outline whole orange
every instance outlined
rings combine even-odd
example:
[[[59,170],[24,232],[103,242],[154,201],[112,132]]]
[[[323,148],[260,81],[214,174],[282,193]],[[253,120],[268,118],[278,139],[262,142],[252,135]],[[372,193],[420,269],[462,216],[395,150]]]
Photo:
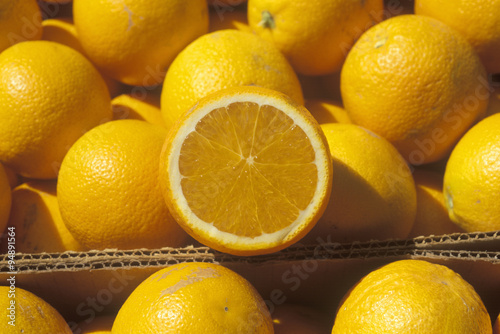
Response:
[[[166,70],[177,54],[190,42],[208,31],[208,10],[206,0],[171,0],[167,1],[157,0],[151,1],[139,0],[73,0],[73,17],[80,41],[87,54],[95,64],[113,78],[129,85],[146,86],[158,85],[163,81]]]
[[[164,202],[158,181],[160,153],[168,131],[162,127],[138,120],[116,120],[96,127],[82,136],[71,148],[62,163],[57,186],[57,194],[61,215],[68,229],[82,245],[95,249],[115,248],[124,249],[142,248],[177,247],[184,245],[187,239],[187,235],[172,218]]]
[[[119,311],[112,328],[112,334],[138,334],[161,333],[191,334],[196,333],[212,334],[231,333],[266,334],[273,333],[272,319],[264,301],[255,288],[244,278],[233,271],[220,265],[210,263],[189,262],[176,264],[160,270],[146,279],[132,292]]]
[[[496,73],[500,72],[500,0],[415,0],[415,14],[429,16],[437,19],[456,30],[466,38],[472,45],[479,55],[488,72],[492,73]]]
[[[492,231],[500,229],[500,208],[499,204],[500,198],[500,114],[496,113],[484,119],[471,128],[460,140],[454,148],[446,165],[443,188],[446,206],[451,219],[467,232],[480,231]]]
[[[364,128],[353,124],[332,123],[320,124],[328,142],[331,154],[333,171],[332,180],[332,192],[326,209],[314,227],[301,241],[305,243],[319,243],[327,241],[338,242],[348,242],[391,239],[407,237],[414,223],[417,202],[414,180],[406,162],[396,149],[385,139]]]
[[[359,281],[345,296],[338,309],[331,334],[377,334],[381,333],[436,334],[492,334],[492,328],[489,315],[480,297],[471,285],[458,274],[445,266],[421,260],[400,260],[388,264],[371,272]]]
[[[360,37],[363,32],[374,24],[381,21],[383,17],[383,0],[297,0],[293,1],[283,0],[248,0],[248,21],[250,26],[258,35],[274,44],[287,57],[294,68],[298,73],[308,75],[321,75],[336,72],[340,69],[345,58],[356,39]]]
[[[65,320],[57,310],[45,301],[32,293],[19,287],[11,288],[11,286],[0,286],[0,306],[5,319],[0,324],[0,331],[4,334],[34,333],[41,334],[71,334],[72,332]],[[12,311],[7,308],[14,306]]]
[[[486,111],[489,95],[489,88],[484,67],[471,45],[457,32],[440,21],[429,17],[414,15],[401,15],[386,20],[366,31],[356,43],[348,55],[341,72],[341,90],[344,106],[353,122],[369,129],[389,140],[411,164],[419,165],[439,160],[446,155],[465,132]]]
[[[0,54],[0,160],[20,175],[31,178],[44,179],[56,178],[61,161],[72,144],[84,133],[99,124],[111,120],[112,116],[110,98],[106,85],[100,74],[86,58],[74,49],[58,43],[46,41],[28,41],[14,45]]]

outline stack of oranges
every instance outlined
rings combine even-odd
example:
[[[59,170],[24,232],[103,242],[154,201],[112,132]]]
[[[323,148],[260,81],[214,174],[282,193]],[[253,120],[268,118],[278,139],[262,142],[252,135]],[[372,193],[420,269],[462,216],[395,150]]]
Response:
[[[72,250],[180,247],[199,243],[236,256],[270,254],[296,243],[344,242],[407,238],[434,234],[500,230],[500,144],[499,85],[494,78],[500,71],[500,0],[467,1],[435,0],[394,1],[372,0],[297,1],[275,0],[152,0],[0,0],[0,230],[14,226],[19,234],[18,252],[58,252]],[[269,318],[257,303],[262,334],[270,329]],[[218,277],[226,274],[213,269],[203,269]]]

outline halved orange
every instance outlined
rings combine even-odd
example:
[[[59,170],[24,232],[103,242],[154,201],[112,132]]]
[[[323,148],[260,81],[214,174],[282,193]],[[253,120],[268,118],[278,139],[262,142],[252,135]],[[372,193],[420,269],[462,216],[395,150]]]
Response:
[[[325,209],[330,195],[332,167],[327,141],[320,127],[308,111],[285,95],[273,90],[252,86],[244,86],[222,90],[202,99],[179,119],[170,132],[163,149],[160,165],[160,179],[166,203],[175,219],[189,234],[200,242],[217,250],[237,255],[254,255],[270,253],[284,248],[302,238],[314,225]]]

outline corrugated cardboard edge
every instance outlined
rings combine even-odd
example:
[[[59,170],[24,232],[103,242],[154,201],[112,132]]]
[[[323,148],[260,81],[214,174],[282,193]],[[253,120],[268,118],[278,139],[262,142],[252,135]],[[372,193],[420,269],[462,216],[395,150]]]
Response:
[[[94,252],[88,257],[78,253],[61,255],[63,259],[71,259],[71,263],[61,263],[61,258],[46,256],[24,258],[26,267],[16,273],[16,286],[33,292],[58,309],[67,320],[78,322],[95,315],[115,314],[131,292],[145,279],[156,271],[174,264],[189,261],[198,261],[218,263],[242,275],[258,290],[271,308],[282,302],[300,303],[314,307],[333,316],[334,312],[345,292],[357,281],[372,270],[391,262],[404,259],[419,259],[446,265],[461,275],[476,288],[493,318],[500,310],[500,283],[500,252],[453,250],[437,250],[402,248],[354,248],[346,249],[336,244],[291,248],[273,255],[245,258],[219,253],[207,248],[164,249],[160,251],[147,250]],[[0,272],[0,281],[5,282],[10,275]],[[37,263],[36,258],[43,260],[43,264]],[[98,304],[92,307],[91,301]]]
[[[115,313],[134,288],[155,271],[182,262],[208,262],[221,264],[239,273],[255,286],[270,306],[279,295],[288,302],[300,302],[332,313],[345,292],[358,280],[370,271],[393,261],[405,259],[420,259],[446,265],[460,274],[475,287],[493,316],[500,311],[500,233],[496,232],[459,234],[421,237],[405,240],[370,241],[345,244],[325,242],[311,245],[296,244],[284,250],[267,255],[244,257],[221,253],[207,247],[196,247],[124,250],[111,249],[99,251],[29,254],[15,254],[16,286],[32,291],[53,305],[68,319],[81,320],[92,311],[88,304],[89,299],[100,301],[102,309],[97,314]],[[8,257],[4,254],[0,259],[0,281],[5,282],[9,276]]]
[[[500,231],[492,231],[490,232],[458,233],[436,236],[424,236],[411,239],[417,248],[422,249],[430,249],[471,250],[500,251]]]
[[[45,271],[57,272],[71,270],[76,271],[112,268],[164,266],[186,261],[192,261],[222,263],[237,263],[260,264],[272,261],[294,261],[311,258],[318,259],[341,259],[381,257],[395,255],[405,255],[440,254],[444,257],[451,256],[465,258],[471,258],[495,262],[499,259],[495,252],[500,252],[500,231],[492,232],[460,233],[438,236],[429,236],[403,240],[372,241],[343,244],[326,242],[309,245],[296,244],[284,250],[270,254],[250,257],[233,256],[228,254],[221,253],[207,247],[196,247],[149,249],[121,250],[112,249],[83,252],[74,252],[29,254],[17,253],[15,257],[15,267],[19,273],[29,273]],[[8,266],[9,256],[3,254],[0,258],[0,274],[11,271]]]

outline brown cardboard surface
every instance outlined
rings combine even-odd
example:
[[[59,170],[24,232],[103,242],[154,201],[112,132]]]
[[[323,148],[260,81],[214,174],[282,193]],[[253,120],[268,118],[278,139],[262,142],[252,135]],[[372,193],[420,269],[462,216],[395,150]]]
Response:
[[[88,320],[97,315],[114,314],[134,288],[155,271],[170,265],[187,261],[198,261],[218,263],[237,272],[249,280],[259,291],[271,309],[283,302],[295,302],[315,307],[331,315],[333,321],[335,311],[341,299],[348,289],[371,270],[393,261],[412,258],[446,265],[457,272],[476,288],[493,318],[500,312],[500,237],[498,231],[489,233],[461,234],[443,236],[421,237],[409,240],[376,241],[350,244],[322,243],[311,245],[295,245],[274,254],[250,257],[233,256],[215,251],[207,247],[197,247],[130,250],[126,251],[108,250],[101,251],[30,254],[16,254],[16,286],[32,291],[53,305],[70,321]],[[7,259],[4,255],[0,260],[0,284],[6,284],[6,279],[12,275],[8,273]]]

